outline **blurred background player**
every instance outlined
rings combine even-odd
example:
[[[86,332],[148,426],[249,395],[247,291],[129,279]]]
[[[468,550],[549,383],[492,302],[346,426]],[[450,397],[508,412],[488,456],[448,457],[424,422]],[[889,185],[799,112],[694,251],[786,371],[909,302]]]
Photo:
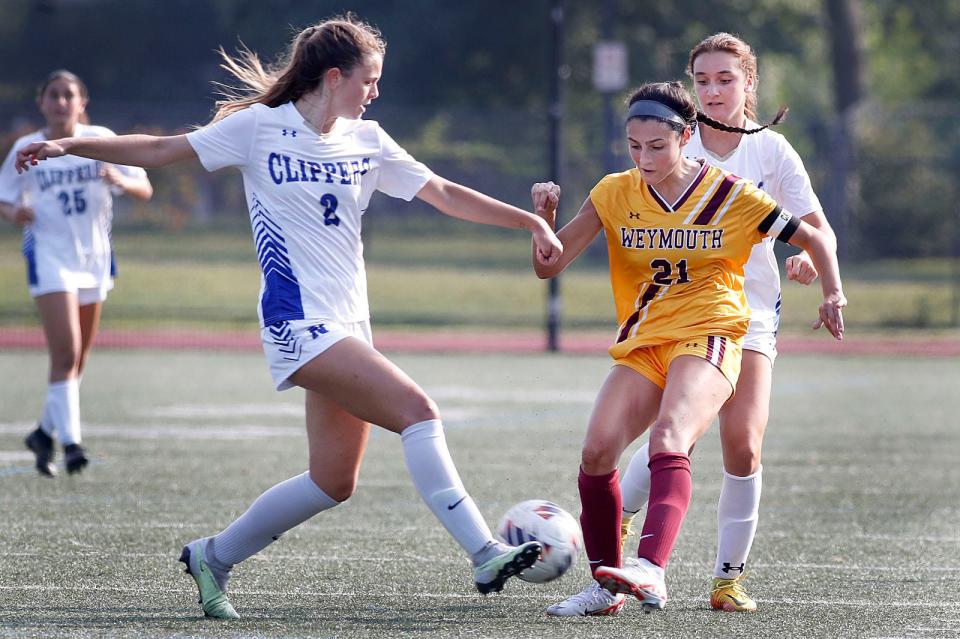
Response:
[[[623,593],[634,594],[645,607],[661,609],[667,601],[664,572],[689,504],[692,486],[688,453],[737,386],[743,340],[750,316],[743,289],[743,268],[754,246],[768,236],[808,249],[823,275],[823,298],[816,326],[824,325],[839,340],[843,332],[841,309],[845,305],[833,243],[825,233],[798,220],[750,182],[705,163],[682,157],[696,123],[723,127],[702,114],[679,82],[646,84],[631,96],[626,126],[630,154],[636,169],[606,176],[592,191],[575,218],[558,233],[566,251],[554,265],[533,264],[540,277],[555,277],[602,231],[606,234],[619,327],[616,341],[609,351],[615,363],[596,399],[583,446],[579,485],[584,543],[595,580],[583,591],[547,609],[549,615],[613,614],[623,606]],[[622,507],[617,466],[624,448],[650,428],[650,496],[636,561],[622,563],[620,535]],[[552,223],[560,191],[550,183],[534,186],[535,208]]]
[[[277,389],[305,388],[310,470],[272,487],[255,500],[248,510],[219,534],[187,543],[181,556],[198,585],[204,614],[222,619],[239,617],[225,595],[231,567],[256,553],[305,520],[346,500],[354,492],[371,422],[401,435],[407,466],[419,494],[473,561],[475,586],[483,594],[500,590],[507,579],[533,564],[542,550],[538,541],[512,547],[496,542],[456,471],[447,448],[437,406],[412,379],[373,348],[360,231],[361,216],[375,190],[407,200],[417,197],[449,215],[476,222],[530,230],[541,264],[555,263],[562,248],[550,227],[541,218],[441,178],[406,153],[376,122],[360,119],[371,101],[377,98],[385,45],[376,29],[349,16],[309,27],[295,37],[281,66],[269,73],[250,50],[236,60],[224,54],[225,65],[248,90],[227,95],[210,125],[191,134],[167,137],[137,135],[97,141],[75,138],[32,144],[19,151],[18,169],[38,165],[38,160],[69,154],[143,166],[157,166],[197,157],[208,171],[231,166],[241,169],[262,273],[260,306],[263,345]]]
[[[751,314],[749,327],[744,341],[742,364],[735,395],[719,410],[720,434],[723,457],[723,480],[718,506],[718,544],[710,600],[712,608],[729,611],[756,611],[756,605],[741,583],[757,526],[761,489],[761,446],[768,419],[773,365],[777,355],[776,338],[780,315],[780,277],[771,237],[755,246],[745,267],[745,291]],[[707,126],[698,123],[683,153],[690,158],[705,158],[707,162],[753,182],[786,209],[798,215],[805,222],[823,231],[835,252],[836,240],[798,154],[783,136],[766,128],[752,135]],[[697,44],[690,52],[687,73],[692,79],[701,111],[715,121],[732,127],[757,129],[756,98],[758,79],[757,59],[749,44],[731,34],[717,33]],[[647,502],[650,486],[649,443],[634,454],[621,481],[623,501],[623,536],[630,534],[632,518]],[[808,285],[818,277],[816,269],[805,251],[786,260],[787,278]],[[786,109],[780,110],[773,122],[781,120]]]
[[[102,304],[113,285],[115,266],[110,241],[112,217],[112,195],[126,193],[146,201],[154,191],[142,168],[108,164],[80,157],[59,157],[28,174],[19,174],[15,168],[16,151],[29,144],[45,140],[72,137],[88,139],[115,137],[110,129],[89,125],[86,110],[89,94],[83,80],[67,70],[52,72],[38,89],[37,104],[45,120],[45,128],[16,140],[0,171],[0,216],[23,229],[23,247],[30,295],[35,299],[48,345],[50,365],[46,399],[37,428],[27,436],[25,443],[34,454],[36,468],[42,475],[55,476],[53,436],[63,444],[67,473],[80,472],[89,461],[81,445],[81,426],[79,404],[79,383],[98,327]]]

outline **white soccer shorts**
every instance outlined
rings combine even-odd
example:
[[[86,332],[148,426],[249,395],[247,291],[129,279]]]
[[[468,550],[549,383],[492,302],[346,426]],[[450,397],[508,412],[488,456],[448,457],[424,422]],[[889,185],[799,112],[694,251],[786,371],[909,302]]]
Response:
[[[278,391],[286,390],[295,386],[288,378],[308,362],[341,340],[351,336],[360,339],[373,346],[372,333],[369,320],[352,323],[341,323],[319,320],[295,320],[274,323],[261,329],[263,347],[275,386]]]

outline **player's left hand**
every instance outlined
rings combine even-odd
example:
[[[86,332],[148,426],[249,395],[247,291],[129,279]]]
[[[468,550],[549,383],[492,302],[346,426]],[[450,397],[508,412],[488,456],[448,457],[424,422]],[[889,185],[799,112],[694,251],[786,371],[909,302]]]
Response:
[[[818,273],[809,256],[806,252],[802,252],[797,255],[792,256],[788,258],[785,263],[787,279],[792,280],[804,285],[809,285],[818,278]]]
[[[819,308],[819,318],[814,324],[812,328],[815,330],[823,326],[838,340],[843,340],[844,324],[842,314],[842,308],[847,305],[847,301],[845,297],[842,293],[837,293],[825,297],[823,302]]]
[[[555,234],[541,218],[536,218],[540,222],[533,231],[533,241],[536,247],[536,256],[539,263],[546,265],[551,265],[558,260],[563,251],[562,244]]]

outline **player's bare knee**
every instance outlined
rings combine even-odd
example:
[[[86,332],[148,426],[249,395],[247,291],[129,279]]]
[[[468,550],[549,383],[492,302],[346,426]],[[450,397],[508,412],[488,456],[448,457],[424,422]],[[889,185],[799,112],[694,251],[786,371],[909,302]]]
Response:
[[[650,429],[649,442],[651,455],[663,452],[686,452],[692,450],[695,441],[678,421],[671,417],[659,417],[653,424]]]
[[[401,420],[404,426],[418,423],[430,420],[435,420],[440,419],[440,413],[437,404],[428,396],[424,393],[418,393],[408,401],[403,409],[403,416]]]
[[[328,496],[332,499],[341,503],[347,500],[355,493],[357,484],[357,477],[354,475],[335,475],[331,473],[321,473],[311,470],[310,475],[312,481]]]
[[[82,358],[79,349],[69,345],[63,346],[51,346],[49,351],[50,367],[52,375],[56,378],[64,378],[76,376],[79,370]]]
[[[759,444],[755,445],[751,442],[743,442],[738,445],[731,447],[725,447],[724,452],[724,467],[727,472],[736,476],[745,477],[753,474],[759,469],[761,461],[761,450]]]
[[[581,465],[583,472],[589,475],[601,475],[609,473],[616,467],[619,455],[614,454],[613,447],[600,443],[594,443],[588,442],[584,444],[581,455]]]

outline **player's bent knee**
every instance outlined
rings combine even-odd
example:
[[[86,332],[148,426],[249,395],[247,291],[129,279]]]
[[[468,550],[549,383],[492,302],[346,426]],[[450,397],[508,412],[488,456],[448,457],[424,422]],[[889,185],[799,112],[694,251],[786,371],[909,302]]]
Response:
[[[51,372],[65,374],[78,371],[82,360],[80,350],[66,346],[51,348],[49,352]]]
[[[753,446],[750,442],[746,442],[741,445],[730,448],[725,448],[724,455],[724,467],[727,472],[733,475],[744,477],[751,475],[759,469],[761,461],[761,451],[759,445]]]
[[[429,396],[421,393],[411,399],[402,409],[403,413],[400,419],[403,426],[419,423],[426,421],[440,419],[440,414],[438,406]]]
[[[328,474],[323,475],[311,471],[310,476],[316,485],[328,496],[335,501],[339,503],[345,502],[355,493],[358,479],[354,476],[337,476],[333,477]]]
[[[618,455],[614,454],[612,447],[588,443],[583,446],[581,457],[581,465],[583,472],[589,475],[602,475],[611,472],[617,465]]]
[[[670,451],[681,452],[691,451],[696,439],[684,430],[683,426],[671,418],[658,418],[650,428],[649,443],[649,449],[651,454]]]

